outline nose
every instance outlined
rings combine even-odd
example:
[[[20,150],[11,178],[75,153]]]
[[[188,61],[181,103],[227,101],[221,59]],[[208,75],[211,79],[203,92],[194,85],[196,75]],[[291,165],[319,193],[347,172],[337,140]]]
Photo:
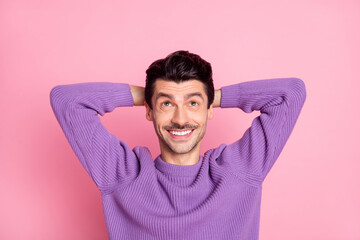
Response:
[[[182,126],[188,123],[189,121],[188,114],[185,109],[181,108],[182,107],[177,107],[174,111],[174,113],[171,120],[172,123],[177,124]]]

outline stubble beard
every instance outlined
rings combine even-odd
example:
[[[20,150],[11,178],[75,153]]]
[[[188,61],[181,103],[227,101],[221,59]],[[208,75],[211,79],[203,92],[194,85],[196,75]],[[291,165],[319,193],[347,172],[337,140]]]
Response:
[[[165,144],[169,150],[176,154],[184,154],[188,153],[192,151],[199,145],[202,138],[204,134],[201,134],[203,135],[198,137],[198,138],[193,140],[193,142],[187,143],[172,143],[164,141]]]
[[[205,134],[205,131],[202,132],[198,134],[201,134],[197,136],[198,137],[191,141],[193,142],[176,143],[172,142],[166,138],[162,136],[158,136],[160,140],[167,149],[176,154],[185,154],[190,152],[194,150],[200,143]],[[163,127],[164,132],[167,132],[167,129],[171,129],[175,130],[177,129],[182,130],[180,129],[190,128],[195,130],[193,131],[197,131],[200,130],[198,125],[194,126],[195,125],[186,125],[181,127],[177,126],[167,126]],[[205,127],[206,129],[206,124]]]

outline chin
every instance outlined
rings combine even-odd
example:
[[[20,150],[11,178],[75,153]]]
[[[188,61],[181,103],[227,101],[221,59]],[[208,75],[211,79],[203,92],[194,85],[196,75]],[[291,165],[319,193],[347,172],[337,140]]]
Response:
[[[174,146],[168,145],[169,149],[173,152],[177,154],[184,154],[188,153],[196,149],[197,144],[193,145],[195,146],[190,145],[186,146]]]

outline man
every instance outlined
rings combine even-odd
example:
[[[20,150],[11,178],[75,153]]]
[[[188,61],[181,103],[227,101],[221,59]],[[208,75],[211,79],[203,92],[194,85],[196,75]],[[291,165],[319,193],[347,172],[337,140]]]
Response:
[[[146,88],[121,83],[97,82],[54,86],[50,94],[52,108],[74,152],[101,192],[104,214],[110,239],[247,239],[258,239],[262,183],[281,152],[294,127],[306,97],[305,83],[298,78],[285,78],[249,81],[223,87],[215,91],[213,85],[211,65],[199,56],[185,51],[178,51],[152,63],[146,72]],[[159,140],[161,153],[154,161],[146,147],[136,147],[132,150],[128,145],[109,132],[101,123],[98,114],[102,116],[118,107],[135,105],[146,105],[146,119],[152,121]],[[239,108],[248,113],[258,109],[262,114],[253,120],[251,127],[246,130],[241,139],[229,145],[222,144],[217,148],[208,150],[204,155],[200,157],[200,145],[206,129],[207,120],[212,118],[214,107],[228,108],[233,107]]]

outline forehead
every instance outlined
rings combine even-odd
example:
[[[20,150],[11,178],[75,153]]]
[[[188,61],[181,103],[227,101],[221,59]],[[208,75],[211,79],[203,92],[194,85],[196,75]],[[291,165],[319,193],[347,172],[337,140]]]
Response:
[[[177,83],[173,81],[166,81],[162,79],[158,79],[155,81],[154,88],[154,95],[155,95],[161,92],[164,93],[170,93],[175,95],[178,94],[186,94],[194,92],[199,92],[205,95],[206,95],[205,91],[205,87],[203,83],[201,81],[194,79],[187,80],[179,83]]]

